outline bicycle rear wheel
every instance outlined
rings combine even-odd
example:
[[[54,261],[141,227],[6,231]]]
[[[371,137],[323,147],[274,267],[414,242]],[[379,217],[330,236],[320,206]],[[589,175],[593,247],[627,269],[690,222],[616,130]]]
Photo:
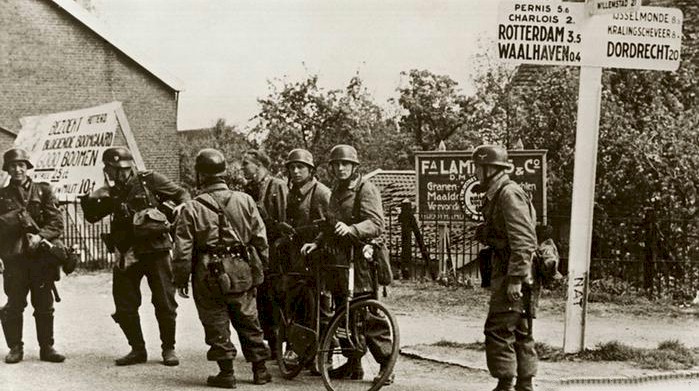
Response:
[[[365,299],[350,303],[349,310],[349,327],[346,327],[346,312],[344,308],[334,316],[324,337],[318,353],[317,361],[326,389],[330,391],[368,390],[374,391],[392,382],[394,368],[399,352],[399,332],[397,320],[381,302],[371,299]]]

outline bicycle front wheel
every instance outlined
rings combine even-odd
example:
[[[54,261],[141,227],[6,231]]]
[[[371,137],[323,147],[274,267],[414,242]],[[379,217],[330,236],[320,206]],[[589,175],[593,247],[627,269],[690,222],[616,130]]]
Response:
[[[325,335],[317,355],[318,365],[325,385],[328,391],[364,390],[375,391],[393,381],[393,370],[398,357],[400,344],[398,324],[396,319],[383,304],[376,300],[367,299],[349,303],[349,318],[347,318],[346,308],[341,309],[333,318]]]
[[[280,309],[277,308],[279,322],[276,333],[276,344],[275,348],[277,353],[277,361],[281,376],[285,379],[292,379],[298,375],[305,366],[307,358],[298,354],[295,350],[293,344],[293,322],[284,316]]]

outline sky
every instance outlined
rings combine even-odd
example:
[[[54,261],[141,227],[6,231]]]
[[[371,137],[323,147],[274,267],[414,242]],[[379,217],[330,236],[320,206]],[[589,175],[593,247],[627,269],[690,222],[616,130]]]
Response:
[[[399,73],[413,69],[426,69],[436,74],[447,75],[459,83],[463,93],[471,93],[472,56],[483,49],[483,39],[494,38],[497,18],[497,2],[491,0],[171,0],[92,0],[93,14],[121,41],[125,41],[135,54],[182,81],[184,88],[180,95],[178,111],[178,130],[211,127],[219,117],[242,130],[251,125],[250,119],[260,110],[256,99],[268,96],[270,80],[285,79],[291,82],[303,80],[308,74],[319,74],[319,85],[327,89],[344,88],[352,76],[359,74],[375,101],[385,107],[388,99],[397,96],[396,89],[405,81]]]

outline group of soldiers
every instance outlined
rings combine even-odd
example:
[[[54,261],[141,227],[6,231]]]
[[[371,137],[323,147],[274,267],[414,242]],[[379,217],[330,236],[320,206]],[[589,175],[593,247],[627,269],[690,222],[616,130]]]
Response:
[[[236,329],[245,359],[252,364],[254,385],[272,381],[264,361],[283,352],[275,352],[274,295],[273,271],[293,259],[273,250],[289,229],[299,228],[298,254],[308,257],[322,252],[321,258],[336,263],[355,261],[354,295],[371,294],[374,288],[368,263],[353,246],[380,236],[385,227],[380,191],[360,174],[358,152],[350,145],[337,145],[329,152],[329,167],[334,180],[332,191],[314,177],[316,167],[312,154],[304,149],[292,149],[285,163],[289,185],[269,172],[270,159],[263,151],[251,150],[243,154],[242,167],[247,183],[245,192],[231,190],[226,183],[226,156],[214,149],[202,149],[195,158],[197,194],[193,199],[184,189],[157,172],[136,170],[132,153],[125,147],[112,147],[103,152],[105,186],[80,198],[85,218],[93,223],[111,214],[111,231],[104,241],[117,258],[113,273],[113,297],[116,309],[112,316],[123,332],[132,350],[115,361],[116,365],[132,365],[148,361],[138,311],[141,302],[140,283],[145,275],[150,287],[160,333],[163,365],[175,366],[180,363],[175,351],[176,293],[188,298],[190,284],[208,348],[207,359],[218,363],[219,373],[206,379],[208,386],[230,388],[237,386],[232,362],[237,352],[231,340],[229,322]],[[532,281],[532,259],[537,246],[535,228],[536,214],[527,193],[505,174],[510,165],[505,148],[488,145],[476,148],[472,157],[484,196],[484,224],[477,238],[489,247],[488,261],[492,266],[490,307],[484,330],[488,369],[498,380],[497,391],[532,391],[537,362],[531,330],[532,304],[538,293]],[[9,349],[5,362],[16,363],[23,359],[22,320],[27,294],[31,291],[41,360],[60,363],[66,358],[53,348],[53,299],[51,287],[41,270],[39,243],[59,238],[64,226],[50,185],[33,182],[26,172],[33,167],[26,150],[12,149],[4,154],[3,168],[10,176],[9,185],[0,190],[0,256],[5,262],[4,284],[8,300],[0,316]],[[347,296],[346,278],[329,276],[323,286],[338,306]],[[390,352],[379,328],[365,338],[378,349],[370,350],[383,369]],[[330,376],[362,379],[361,358],[353,357]],[[16,225],[17,211],[28,213],[38,229],[30,232]],[[329,222],[329,231],[299,230],[318,220]],[[333,307],[328,305],[320,311],[327,314]]]
[[[231,340],[230,323],[237,332],[245,359],[252,364],[253,384],[264,384],[272,380],[264,362],[276,356],[275,294],[273,273],[292,260],[280,251],[270,251],[293,230],[321,220],[332,222],[329,230],[299,230],[296,253],[306,258],[332,246],[333,251],[322,254],[335,258],[331,262],[347,262],[355,253],[361,258],[361,251],[352,251],[358,240],[368,241],[381,235],[385,225],[379,190],[360,175],[358,152],[350,145],[337,145],[330,151],[329,165],[336,182],[332,190],[315,179],[316,164],[310,152],[301,148],[290,151],[285,164],[289,184],[269,173],[270,159],[263,151],[249,150],[242,155],[242,170],[246,180],[245,192],[230,190],[226,182],[227,158],[218,150],[205,148],[197,154],[195,161],[197,195],[193,199],[186,190],[158,172],[137,170],[131,152],[126,147],[110,147],[103,154],[105,186],[79,198],[85,219],[92,224],[110,215],[110,233],[102,237],[109,250],[115,254],[112,287],[115,311],[112,317],[122,330],[131,348],[126,355],[115,360],[116,365],[123,366],[144,363],[148,359],[138,311],[141,303],[140,283],[145,275],[150,288],[161,340],[162,364],[175,367],[180,362],[175,350],[177,295],[188,298],[190,286],[209,349],[207,359],[218,363],[219,373],[208,377],[207,385],[230,389],[237,386],[232,363],[237,352]],[[8,301],[2,313],[2,325],[10,351],[5,358],[6,363],[17,363],[23,360],[22,313],[27,304],[27,293],[31,290],[42,361],[61,362],[66,358],[53,349],[53,298],[49,286],[33,271],[41,265],[33,259],[42,256],[34,250],[37,241],[57,239],[63,232],[63,223],[52,188],[47,183],[34,183],[26,173],[33,166],[26,151],[15,148],[5,152],[3,169],[10,174],[9,185],[0,191],[0,215],[16,210],[28,210],[39,228],[37,234],[17,230],[11,246],[4,240],[0,255],[6,265],[4,280]],[[356,262],[355,296],[372,292],[369,265],[363,260]],[[333,372],[334,377],[362,378],[361,360],[357,357]],[[349,290],[345,288],[332,291],[335,302],[340,303]],[[378,349],[376,360],[387,364],[389,356]],[[0,230],[12,231],[0,217]],[[332,308],[324,308],[326,315]]]

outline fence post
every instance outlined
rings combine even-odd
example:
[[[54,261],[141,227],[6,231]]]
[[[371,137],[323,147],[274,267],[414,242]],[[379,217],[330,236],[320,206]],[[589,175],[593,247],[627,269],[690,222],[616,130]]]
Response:
[[[415,267],[411,268],[412,264],[412,220],[412,205],[410,200],[402,200],[401,207],[401,211],[399,215],[399,220],[401,228],[401,254],[399,267],[401,272],[402,278],[408,278],[412,279],[413,276],[411,272]]]
[[[647,294],[651,297],[654,287],[653,281],[655,276],[655,266],[657,259],[657,253],[656,220],[655,212],[654,208],[645,208],[644,224],[645,236],[644,251],[645,249],[645,257],[643,267],[644,288]]]

